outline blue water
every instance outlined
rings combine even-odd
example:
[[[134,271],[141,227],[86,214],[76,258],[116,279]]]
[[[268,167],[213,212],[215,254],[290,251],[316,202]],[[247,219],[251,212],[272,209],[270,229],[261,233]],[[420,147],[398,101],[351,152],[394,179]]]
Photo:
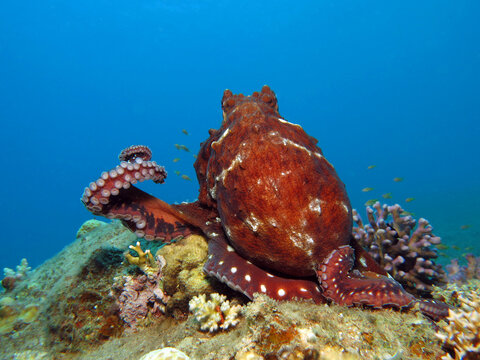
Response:
[[[319,145],[346,184],[354,206],[364,213],[364,202],[392,191],[391,203],[398,202],[418,217],[427,217],[447,245],[473,246],[473,252],[480,256],[480,152],[478,148],[480,111],[480,2],[435,0],[391,2],[379,1],[234,1],[86,0],[82,1],[36,0],[3,0],[0,4],[0,111],[2,150],[0,267],[15,267],[23,256],[35,267],[75,240],[76,231],[85,220],[92,218],[79,201],[83,188],[103,171],[115,166],[120,149],[133,144],[146,144],[152,148],[155,160],[165,165],[170,174],[165,185],[146,184],[142,187],[169,202],[196,199],[198,188],[192,164],[200,142],[208,137],[207,129],[219,127],[221,120],[220,100],[224,89],[250,94],[268,83],[278,96],[281,114],[319,140]],[[187,145],[192,153],[176,150],[175,143]],[[188,175],[194,181],[182,180],[174,171]],[[364,187],[374,187],[370,193],[361,192]],[[404,177],[404,182],[394,182],[393,177]],[[406,197],[416,198],[406,205]]]

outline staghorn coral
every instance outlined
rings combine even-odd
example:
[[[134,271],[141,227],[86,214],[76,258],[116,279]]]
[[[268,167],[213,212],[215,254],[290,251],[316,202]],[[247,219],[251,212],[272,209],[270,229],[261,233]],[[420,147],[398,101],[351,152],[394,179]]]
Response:
[[[353,209],[353,218],[356,225],[353,229],[353,234],[355,238],[392,277],[399,282],[410,292],[418,296],[431,297],[432,285],[443,285],[446,281],[446,275],[441,266],[436,264],[434,260],[438,257],[435,245],[440,244],[441,239],[432,233],[433,229],[426,219],[420,218],[417,222],[411,215],[406,215],[403,209],[397,204],[392,206],[382,205],[377,201],[372,207],[366,207],[368,224],[364,224],[357,211]]]
[[[459,310],[449,310],[448,323],[435,335],[444,342],[444,348],[449,352],[441,358],[445,360],[453,359],[457,360],[480,359],[480,296],[475,292],[471,292],[466,294],[460,295],[459,299],[461,303]]]
[[[225,330],[236,325],[239,321],[238,316],[241,306],[237,305],[231,306],[225,295],[221,295],[217,293],[210,294],[210,300],[206,301],[206,295],[204,294],[194,297],[190,300],[189,305],[190,311],[194,314],[196,319],[200,324],[201,330],[207,330],[212,333],[220,328]]]

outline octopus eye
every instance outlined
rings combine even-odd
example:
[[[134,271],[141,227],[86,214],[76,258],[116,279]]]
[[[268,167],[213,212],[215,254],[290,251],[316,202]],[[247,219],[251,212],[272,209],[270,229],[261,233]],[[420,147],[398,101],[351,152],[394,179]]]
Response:
[[[260,97],[263,102],[268,105],[275,110],[278,111],[278,105],[276,97],[274,92],[266,85],[262,88],[261,95],[261,97]]]
[[[271,103],[273,100],[272,96],[268,94],[264,94],[262,97],[262,101],[266,103]]]

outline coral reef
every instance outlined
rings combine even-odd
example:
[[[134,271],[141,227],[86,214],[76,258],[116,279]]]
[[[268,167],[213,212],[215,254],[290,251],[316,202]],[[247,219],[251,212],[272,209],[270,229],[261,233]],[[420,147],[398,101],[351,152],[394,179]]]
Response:
[[[217,293],[212,293],[209,300],[207,302],[205,294],[193,297],[189,303],[189,309],[194,315],[196,319],[200,324],[200,330],[207,330],[210,332],[214,332],[220,328],[225,330],[238,324],[239,321],[238,316],[242,306],[238,305],[231,306],[225,295],[221,295]]]
[[[353,236],[390,275],[404,286],[406,290],[418,296],[425,297],[431,297],[432,285],[442,285],[446,283],[446,275],[441,266],[435,263],[437,252],[435,245],[441,244],[441,239],[432,233],[433,229],[427,220],[421,218],[417,221],[411,216],[406,214],[399,204],[391,206],[381,204],[377,201],[372,207],[366,207],[368,224],[364,224],[357,211],[353,209],[353,218],[356,225],[353,229]]]
[[[357,308],[317,305],[309,301],[276,301],[264,296],[258,296],[241,308],[241,320],[227,331],[206,333],[200,329],[198,320],[188,312],[188,302],[193,297],[206,293],[205,303],[212,292],[226,294],[231,303],[245,300],[225,286],[204,276],[202,266],[207,254],[205,240],[201,237],[186,238],[165,247],[153,254],[162,253],[166,261],[156,286],[164,289],[164,294],[178,295],[177,302],[167,301],[167,315],[147,316],[136,323],[136,332],[132,332],[122,315],[119,297],[127,280],[138,281],[138,286],[143,286],[140,277],[147,283],[152,280],[136,266],[131,266],[124,258],[124,250],[137,242],[136,236],[116,221],[98,226],[77,239],[54,257],[32,271],[27,280],[19,283],[10,293],[0,294],[0,302],[6,326],[11,328],[10,321],[21,316],[23,320],[14,322],[13,330],[0,334],[0,358],[7,360],[23,359],[66,360],[125,360],[138,359],[143,355],[160,348],[173,347],[189,355],[190,359],[215,360],[356,359],[384,359],[388,358],[423,359],[439,358],[443,352],[430,322],[420,315],[387,310],[367,311]],[[142,306],[148,305],[148,300],[141,300]],[[34,303],[39,308],[27,308]],[[154,305],[161,309],[161,301]],[[120,289],[111,288],[118,285]]]
[[[0,299],[0,335],[11,333],[33,322],[38,318],[39,310],[39,306],[34,304],[23,304],[16,300],[10,297],[4,297]]]
[[[454,359],[459,360],[480,359],[480,295],[474,292],[460,295],[459,299],[461,304],[460,308],[456,310],[450,310],[448,318],[448,324],[443,327],[442,330],[437,333],[437,337],[444,342],[444,347],[447,351],[446,355],[441,358],[444,360]]]
[[[4,268],[4,277],[1,282],[2,286],[7,292],[13,290],[19,281],[23,281],[28,275],[32,268],[29,266],[26,258],[22,258],[20,265],[17,265],[16,270],[8,268]]]
[[[465,254],[465,258],[467,262],[466,266],[461,266],[458,259],[452,259],[450,264],[446,266],[446,268],[448,275],[448,282],[465,283],[471,280],[476,279],[480,280],[480,257],[476,257],[472,254]]]
[[[15,354],[13,359],[16,360],[53,360],[53,356],[52,358],[47,352],[43,351],[27,350],[28,351],[23,351]]]
[[[480,293],[480,280],[474,279],[468,281],[465,283],[457,283],[453,282],[441,287],[433,286],[432,294],[434,298],[442,301],[451,306],[456,307],[461,307],[462,303],[460,300],[461,297],[467,297],[469,293],[475,292]]]
[[[4,326],[0,336],[1,347],[0,358],[5,359],[28,358],[40,354],[76,353],[90,346],[100,344],[113,336],[121,334],[124,326],[123,322],[120,318],[116,299],[110,295],[113,278],[126,269],[123,265],[123,250],[137,238],[119,222],[108,223],[96,222],[97,226],[81,226],[90,229],[56,255],[37,268],[29,272],[24,281],[19,282],[15,288],[0,298],[3,303],[3,317],[0,321]],[[62,359],[57,355],[44,358],[53,359]],[[29,267],[23,266],[25,270]]]
[[[228,292],[227,287],[208,277],[203,270],[203,266],[207,258],[208,248],[207,242],[205,238],[199,235],[191,235],[180,241],[161,248],[157,251],[156,256],[160,255],[164,257],[166,261],[166,265],[163,269],[163,286],[164,290],[170,297],[167,307],[167,312],[173,313],[174,316],[183,317],[182,313],[188,312],[189,302],[192,297],[202,294],[209,294],[213,292]]]
[[[147,319],[154,317],[161,317],[165,312],[165,306],[169,298],[162,289],[161,281],[162,279],[162,270],[165,265],[165,259],[158,254],[156,262],[148,250],[144,253],[140,247],[140,243],[137,242],[137,247],[129,246],[138,252],[139,258],[134,258],[128,254],[126,255],[129,262],[134,262],[141,268],[144,273],[136,276],[129,276],[131,275],[117,277],[114,286],[118,293],[118,302],[120,309],[120,317],[128,326],[130,330],[137,330],[138,323],[145,323]]]
[[[125,256],[128,262],[133,265],[137,265],[146,275],[155,275],[159,270],[159,266],[158,261],[163,261],[158,259],[156,261],[148,248],[146,251],[142,251],[141,245],[138,240],[135,246],[131,245],[130,244],[129,249],[134,250],[138,255],[137,257],[133,256],[129,253],[126,253]],[[162,258],[164,263],[166,261]]]
[[[168,347],[156,350],[155,350],[148,353],[141,357],[139,360],[190,360],[190,357],[189,357],[184,353],[179,350],[176,349],[171,347]]]
[[[114,278],[121,269],[122,250],[116,248],[108,247],[95,250],[86,262],[72,278],[66,289],[53,296],[53,300],[45,310],[50,336],[51,345],[58,350],[76,352],[87,346],[99,344],[113,336],[121,334],[123,330],[123,323],[119,315],[119,311],[116,299],[111,293],[110,289]],[[117,259],[111,262],[107,259]]]
[[[78,231],[77,230],[76,237],[77,239],[85,236],[86,234],[99,227],[102,226],[106,225],[106,223],[95,219],[90,219],[92,220],[88,220],[82,224]]]

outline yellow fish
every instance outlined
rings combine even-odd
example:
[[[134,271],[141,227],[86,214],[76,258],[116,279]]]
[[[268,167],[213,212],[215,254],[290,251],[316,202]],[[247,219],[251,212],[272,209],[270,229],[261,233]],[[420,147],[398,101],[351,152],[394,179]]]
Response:
[[[470,225],[467,224],[460,226],[461,231],[462,230],[466,230],[470,228],[472,226]]]
[[[393,181],[397,182],[401,182],[405,179],[404,178],[400,177],[395,177],[393,180]]]
[[[376,165],[371,165],[367,167],[368,170],[372,169],[376,167]]]
[[[362,189],[362,192],[369,192],[375,189],[370,187],[366,187]]]
[[[193,154],[193,156],[196,160],[197,158],[197,154]]]
[[[176,170],[175,173],[177,176],[180,176],[180,171]]]
[[[363,205],[367,206],[371,206],[375,204],[378,200],[379,199],[373,199],[369,200]]]
[[[392,194],[391,192],[389,193],[383,194],[382,197],[386,199],[390,199],[392,198]]]
[[[177,150],[183,150],[189,152],[190,150],[184,145],[178,144],[173,145],[175,146]]]
[[[455,245],[450,246],[452,247],[452,249],[456,250],[460,250],[460,247],[459,247]]]
[[[447,250],[449,247],[446,245],[439,243],[441,244],[437,244],[436,247],[440,250]]]
[[[180,176],[182,177],[182,179],[191,181],[191,178],[188,176],[184,174]]]
[[[399,214],[402,216],[415,216],[415,214],[411,212],[407,211],[403,211]]]
[[[182,129],[182,133],[186,134],[184,135],[189,135],[187,131],[188,130]]]
[[[405,201],[408,203],[416,199],[412,197],[408,197],[410,198],[406,198]]]
[[[180,158],[175,158],[174,157],[173,162],[177,162],[180,161]]]

